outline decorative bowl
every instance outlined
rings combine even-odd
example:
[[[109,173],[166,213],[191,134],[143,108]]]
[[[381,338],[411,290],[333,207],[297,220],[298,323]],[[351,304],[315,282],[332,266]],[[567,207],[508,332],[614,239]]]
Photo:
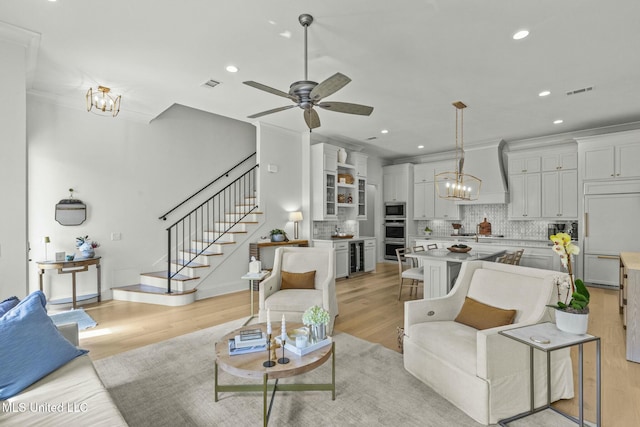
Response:
[[[447,249],[452,252],[461,253],[466,253],[472,250],[472,248],[470,247],[462,248],[452,247],[448,247]]]

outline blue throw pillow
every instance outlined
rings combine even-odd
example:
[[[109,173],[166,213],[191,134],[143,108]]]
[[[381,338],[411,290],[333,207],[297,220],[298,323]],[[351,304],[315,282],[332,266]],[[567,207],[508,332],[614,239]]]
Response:
[[[87,350],[78,349],[64,338],[47,315],[45,308],[46,302],[46,296],[40,291],[35,291],[20,302],[10,311],[0,318],[0,401],[10,398],[40,379],[78,356],[85,354]]]
[[[0,303],[0,317],[1,317],[19,303],[19,299],[15,296],[13,296],[1,302]]]

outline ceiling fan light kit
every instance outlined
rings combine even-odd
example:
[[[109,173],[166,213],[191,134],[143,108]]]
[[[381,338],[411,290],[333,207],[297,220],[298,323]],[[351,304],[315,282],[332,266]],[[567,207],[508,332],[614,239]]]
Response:
[[[309,129],[314,129],[320,127],[320,118],[314,107],[320,108],[335,112],[369,116],[373,112],[373,107],[343,102],[320,102],[325,98],[338,91],[352,80],[342,73],[337,73],[320,83],[315,82],[308,79],[307,29],[313,21],[313,17],[308,14],[301,14],[298,19],[304,30],[304,80],[294,82],[290,86],[288,93],[253,81],[244,81],[246,85],[292,100],[294,104],[268,110],[248,116],[248,118],[256,118],[297,107],[303,109],[303,117]]]
[[[463,120],[463,110],[467,107],[462,101],[453,102],[453,105],[456,109],[456,126],[455,171],[449,171],[440,173],[435,175],[436,190],[439,198],[455,201],[472,201],[478,199],[482,182],[478,177],[463,173],[464,159]],[[460,117],[460,122],[457,118]]]

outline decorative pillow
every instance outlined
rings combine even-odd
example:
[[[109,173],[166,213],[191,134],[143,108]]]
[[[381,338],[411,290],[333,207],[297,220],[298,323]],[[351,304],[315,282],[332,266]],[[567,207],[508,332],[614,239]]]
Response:
[[[15,296],[13,296],[1,302],[0,303],[0,317],[1,317],[19,303],[19,299]]]
[[[288,289],[315,289],[315,280],[316,270],[302,273],[293,273],[282,270],[281,275],[281,290]]]
[[[8,399],[76,357],[87,353],[87,350],[78,349],[64,338],[47,315],[45,308],[46,298],[41,291],[36,291],[28,296],[0,319],[0,375],[0,400]]]
[[[461,323],[479,330],[489,329],[500,326],[512,324],[516,314],[516,310],[507,310],[487,305],[469,297],[465,297],[465,301],[458,315],[454,320],[459,323]]]

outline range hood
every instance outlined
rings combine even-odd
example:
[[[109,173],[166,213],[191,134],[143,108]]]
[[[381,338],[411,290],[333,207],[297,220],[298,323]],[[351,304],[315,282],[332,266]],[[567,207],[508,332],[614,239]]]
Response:
[[[504,145],[504,141],[500,140],[496,142],[465,146],[465,150],[464,173],[473,175],[482,180],[479,198],[473,201],[458,201],[457,204],[506,204],[509,200],[502,158],[502,149]]]

